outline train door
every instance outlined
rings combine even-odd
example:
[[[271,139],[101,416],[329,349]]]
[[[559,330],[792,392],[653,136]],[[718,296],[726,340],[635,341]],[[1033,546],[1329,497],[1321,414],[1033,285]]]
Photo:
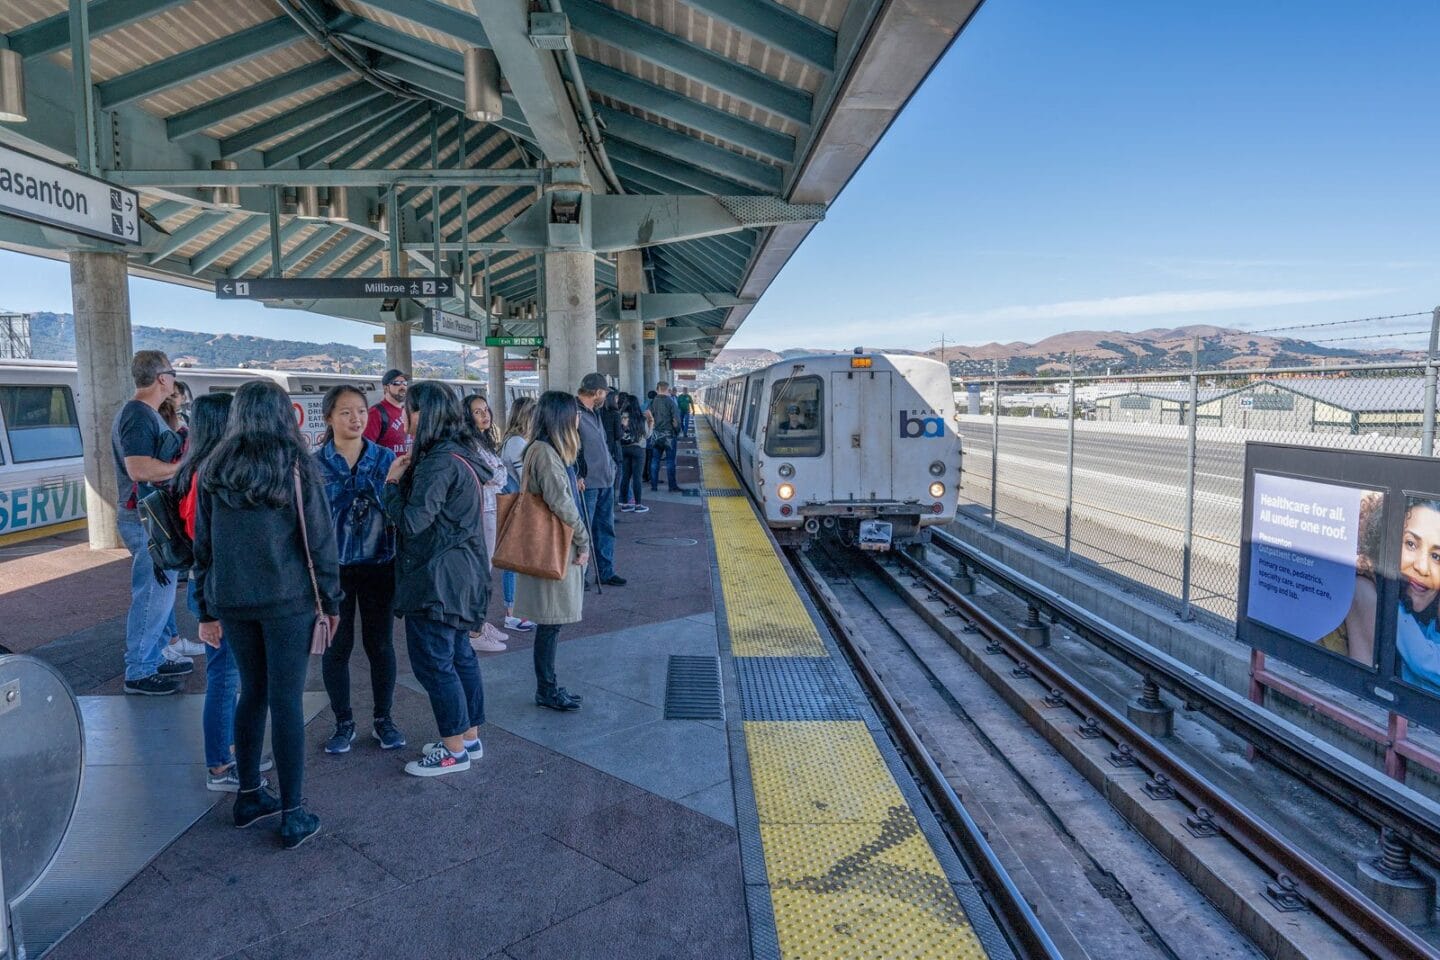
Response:
[[[832,424],[831,456],[834,499],[856,501],[893,500],[893,479],[891,371],[851,370],[832,373],[830,405]]]

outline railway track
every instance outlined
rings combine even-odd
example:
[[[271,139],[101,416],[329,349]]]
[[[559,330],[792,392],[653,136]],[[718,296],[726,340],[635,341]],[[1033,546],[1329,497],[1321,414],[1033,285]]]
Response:
[[[833,569],[865,569],[887,584],[1076,768],[1266,955],[1302,958],[1349,955],[1394,958],[1440,957],[1425,939],[1374,905],[1348,881],[1287,838],[1197,768],[1140,727],[1026,638],[952,585],[953,572],[900,552],[881,560],[854,552],[829,561],[821,552],[820,561]],[[1144,697],[1161,706],[1160,688],[1168,689],[1247,740],[1329,798],[1370,822],[1386,826],[1392,865],[1401,868],[1411,846],[1428,856],[1440,837],[1422,803],[1370,777],[1355,763],[1179,663],[1091,617],[1040,587],[991,564],[941,533],[932,546],[949,559],[976,570],[1029,605],[1033,627],[1046,612],[1074,626],[1074,632],[1146,678]],[[806,554],[790,550],[791,563],[850,661],[967,863],[986,886],[995,912],[1023,956],[1055,956],[1053,941],[1018,944],[1035,915],[1012,901],[1021,899],[980,828],[897,703],[904,698],[870,662],[861,630]],[[1194,843],[1166,839],[1183,826]]]

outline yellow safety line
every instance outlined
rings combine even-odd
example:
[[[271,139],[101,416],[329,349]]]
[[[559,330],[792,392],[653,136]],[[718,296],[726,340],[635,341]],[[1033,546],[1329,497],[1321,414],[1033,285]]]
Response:
[[[969,960],[986,956],[942,868],[866,726],[859,721],[746,721],[743,725],[779,948],[785,960],[845,960],[849,958],[937,958]],[[828,658],[828,652],[754,512],[743,497],[707,499],[734,657],[794,656]],[[713,436],[699,432],[706,488],[717,489],[735,476]]]
[[[0,547],[11,545],[68,532],[84,529],[87,523],[86,518],[81,518],[56,524],[51,524],[36,528],[18,531],[0,536]]]

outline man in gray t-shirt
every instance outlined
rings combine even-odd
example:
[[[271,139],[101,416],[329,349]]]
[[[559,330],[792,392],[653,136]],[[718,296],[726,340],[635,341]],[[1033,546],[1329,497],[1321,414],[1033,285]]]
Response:
[[[132,555],[131,606],[127,617],[124,690],[126,694],[165,695],[179,691],[178,677],[193,671],[193,662],[183,657],[169,662],[163,655],[168,624],[175,602],[175,573],[156,570],[149,555],[147,535],[136,508],[139,500],[174,476],[181,443],[159,415],[158,408],[174,389],[175,373],[165,353],[147,349],[134,354],[131,373],[136,386],[135,396],[120,409],[112,428],[112,447],[119,489],[118,531]]]
[[[602,583],[617,586],[626,584],[626,580],[617,573],[614,566],[614,501],[616,472],[601,413],[609,387],[605,377],[597,372],[583,376],[577,395],[580,407],[579,428],[581,443],[578,471],[583,487],[582,497],[594,548],[598,574]]]

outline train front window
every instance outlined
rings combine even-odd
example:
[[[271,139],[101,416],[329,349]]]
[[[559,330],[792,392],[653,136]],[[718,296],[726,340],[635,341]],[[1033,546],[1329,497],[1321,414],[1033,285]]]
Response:
[[[80,434],[71,391],[67,386],[0,386],[0,414],[4,417],[14,462],[23,463],[80,456],[82,452]]]
[[[821,378],[810,376],[786,379],[778,382],[773,389],[766,435],[765,451],[768,456],[820,456],[824,450],[822,394],[823,386]]]

